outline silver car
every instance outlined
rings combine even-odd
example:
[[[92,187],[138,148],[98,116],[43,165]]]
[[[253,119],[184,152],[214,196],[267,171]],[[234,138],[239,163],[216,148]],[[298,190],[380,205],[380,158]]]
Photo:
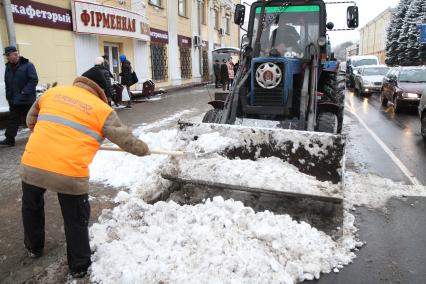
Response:
[[[358,69],[355,75],[355,93],[361,95],[366,94],[370,94],[376,92],[381,92],[383,78],[387,73],[389,71],[389,67],[382,65],[369,65],[367,66],[363,66]]]
[[[421,133],[423,137],[424,140],[426,140],[426,89],[424,89],[422,93],[422,95],[419,106],[419,114],[421,121]]]

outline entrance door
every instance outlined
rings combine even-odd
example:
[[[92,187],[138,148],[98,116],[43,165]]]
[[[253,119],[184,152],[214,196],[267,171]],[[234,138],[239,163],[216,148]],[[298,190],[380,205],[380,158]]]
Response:
[[[109,68],[111,72],[114,76],[115,80],[119,79],[120,68],[119,57],[119,46],[118,44],[110,43],[104,43],[104,55],[106,56],[109,63]]]

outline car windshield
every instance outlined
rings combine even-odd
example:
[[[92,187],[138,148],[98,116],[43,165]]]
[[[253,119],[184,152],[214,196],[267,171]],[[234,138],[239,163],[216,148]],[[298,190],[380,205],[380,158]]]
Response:
[[[312,43],[316,44],[319,36],[319,23],[320,7],[317,5],[307,5],[303,6],[269,6],[265,8],[265,26],[260,38],[260,56],[269,56],[273,52],[278,53],[282,56],[301,58],[305,58],[305,48],[308,44]],[[252,29],[253,38],[252,43],[254,47],[259,21],[261,11],[261,7],[257,7],[255,12],[256,14]]]
[[[360,59],[358,60],[354,60],[353,62],[353,66],[356,67],[368,65],[377,65],[378,63],[376,59]]]
[[[414,82],[412,83],[420,82],[418,83],[426,82],[426,68],[424,69],[405,69],[401,70],[400,74],[399,81],[404,82]]]
[[[389,70],[389,68],[365,68],[363,74],[364,75],[366,76],[381,75],[383,76],[386,75]]]

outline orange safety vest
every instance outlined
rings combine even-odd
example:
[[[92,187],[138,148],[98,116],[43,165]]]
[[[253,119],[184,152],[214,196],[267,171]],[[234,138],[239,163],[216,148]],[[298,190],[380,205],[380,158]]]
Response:
[[[72,177],[89,177],[89,165],[92,161],[104,138],[102,131],[105,121],[112,111],[112,108],[95,95],[85,89],[74,86],[62,86],[47,90],[41,97],[39,101],[39,112],[37,122],[26,146],[22,159],[22,163],[28,166]]]

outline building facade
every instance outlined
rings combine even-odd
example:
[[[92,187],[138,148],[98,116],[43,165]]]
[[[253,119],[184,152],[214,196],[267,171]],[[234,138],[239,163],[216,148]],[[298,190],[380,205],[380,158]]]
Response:
[[[18,49],[23,56],[29,58],[36,66],[41,84],[57,82],[59,84],[71,84],[74,78],[93,66],[96,57],[106,55],[112,72],[117,79],[121,70],[119,59],[120,54],[125,54],[141,82],[132,88],[141,89],[143,80],[152,79],[158,87],[176,86],[186,84],[192,84],[210,80],[212,75],[212,50],[221,47],[238,47],[240,40],[239,27],[232,23],[235,5],[241,1],[231,0],[106,0],[101,1],[79,0],[11,0]],[[8,42],[4,10],[0,3],[0,47],[8,46]],[[3,74],[0,78],[0,108],[7,106],[4,96]],[[4,74],[3,57],[0,61],[0,72]]]
[[[389,26],[391,18],[392,13],[392,9],[388,8],[359,30],[360,36],[359,55],[374,55],[378,57],[381,64],[385,64],[386,50],[386,38],[387,30]]]
[[[348,57],[359,55],[359,44],[354,44],[346,48],[346,58],[350,58]]]

